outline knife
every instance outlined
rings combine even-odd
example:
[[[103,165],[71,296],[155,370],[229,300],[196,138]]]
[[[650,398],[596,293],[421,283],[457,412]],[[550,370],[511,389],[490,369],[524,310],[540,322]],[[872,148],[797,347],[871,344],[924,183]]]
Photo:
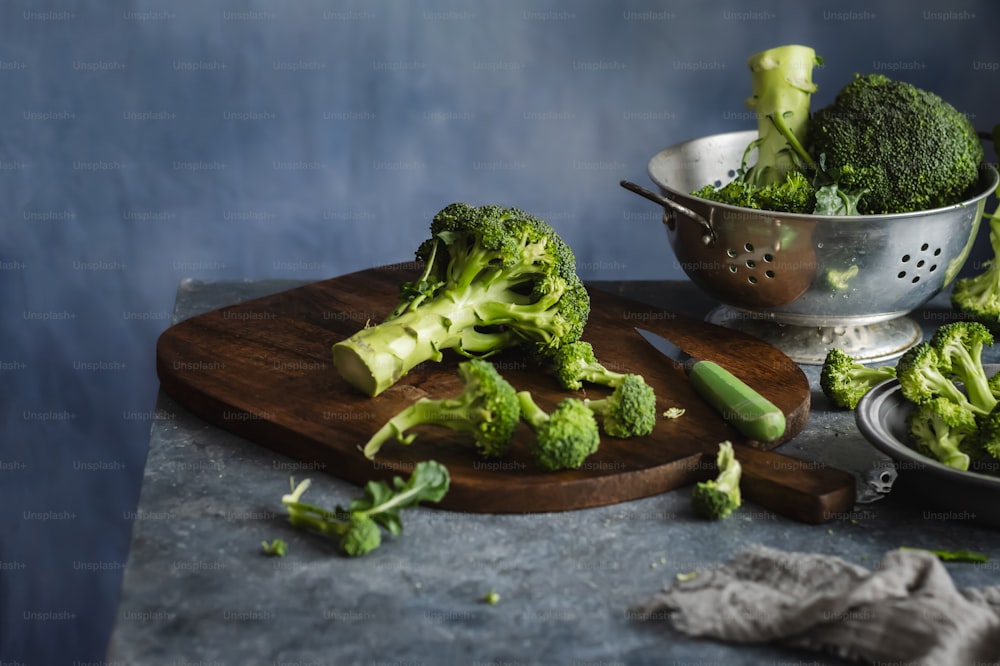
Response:
[[[668,339],[645,329],[635,328],[636,332],[661,353],[682,366],[693,388],[729,422],[746,437],[761,442],[771,442],[780,438],[784,433],[786,425],[784,413],[772,403],[717,363],[693,357]]]

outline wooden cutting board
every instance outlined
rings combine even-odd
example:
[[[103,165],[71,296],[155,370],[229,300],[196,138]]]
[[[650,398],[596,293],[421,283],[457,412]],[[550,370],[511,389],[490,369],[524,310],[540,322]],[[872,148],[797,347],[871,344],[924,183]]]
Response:
[[[659,412],[675,406],[687,410],[679,419],[659,419],[651,436],[626,440],[607,437],[579,471],[545,472],[536,467],[526,447],[533,433],[522,423],[509,458],[497,461],[481,460],[458,433],[424,425],[412,446],[386,443],[375,461],[368,461],[358,449],[387,419],[421,396],[442,397],[461,390],[454,368],[463,358],[449,351],[441,363],[426,362],[374,399],[357,392],[341,378],[331,363],[331,346],[370,322],[379,322],[396,303],[399,283],[416,277],[413,271],[387,267],[352,273],[194,316],[165,330],[157,342],[157,372],[163,389],[181,405],[213,424],[359,485],[369,480],[407,474],[418,460],[434,459],[448,466],[453,485],[439,508],[483,513],[520,513],[567,510],[610,504],[653,495],[712,477],[718,442],[732,440],[744,469],[742,489],[746,499],[803,522],[820,523],[851,509],[854,502],[854,477],[844,471],[807,464],[766,449],[781,444],[748,442],[692,390],[683,373],[640,338],[632,329],[638,325],[664,335],[697,356],[720,363],[772,401],[787,414],[786,442],[803,428],[809,416],[810,386],[801,369],[777,349],[744,334],[591,289],[592,312],[584,335],[604,364],[614,371],[642,373],[657,393]],[[498,369],[518,390],[529,389],[543,408],[550,409],[569,392],[559,387],[552,376],[518,352],[491,357]],[[602,387],[590,387],[574,394],[597,398],[610,392]]]

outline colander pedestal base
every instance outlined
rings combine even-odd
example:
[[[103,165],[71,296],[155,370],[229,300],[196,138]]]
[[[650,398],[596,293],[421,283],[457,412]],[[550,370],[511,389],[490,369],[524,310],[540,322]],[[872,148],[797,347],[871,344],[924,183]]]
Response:
[[[922,333],[920,326],[910,318],[903,316],[888,320],[864,325],[811,326],[780,323],[760,315],[722,305],[713,309],[705,318],[708,322],[746,333],[764,341],[779,349],[797,363],[808,365],[822,365],[829,348],[838,347],[862,363],[878,363],[899,357],[907,350],[921,341]]]

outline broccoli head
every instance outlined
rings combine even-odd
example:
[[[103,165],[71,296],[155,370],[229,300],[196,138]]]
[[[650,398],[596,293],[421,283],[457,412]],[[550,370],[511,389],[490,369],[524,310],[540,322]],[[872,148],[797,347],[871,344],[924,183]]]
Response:
[[[958,203],[977,181],[984,152],[979,136],[968,118],[937,95],[881,74],[858,75],[840,90],[831,104],[814,112],[809,125],[807,150],[843,190],[863,192],[858,203],[858,211],[863,214],[892,214],[931,209]]]
[[[710,520],[718,520],[726,517],[742,504],[742,498],[740,488],[742,469],[730,441],[720,442],[716,458],[717,474],[716,478],[695,484],[692,493],[692,508],[697,515]]]
[[[923,341],[907,350],[898,360],[896,370],[901,392],[906,399],[917,404],[941,397],[969,410],[977,416],[985,416],[989,411],[973,403],[944,370],[937,349],[927,341]]]
[[[363,448],[365,457],[373,459],[385,442],[394,439],[405,445],[411,444],[417,435],[406,432],[419,425],[430,424],[469,434],[478,452],[485,457],[500,457],[508,452],[516,428],[520,420],[520,407],[514,387],[486,360],[473,358],[458,365],[458,374],[464,389],[456,395],[438,399],[423,397],[412,403],[394,416],[373,435]]]
[[[430,225],[431,237],[420,245],[415,254],[425,267],[418,281],[402,285],[399,304],[382,323],[365,328],[332,346],[333,363],[342,377],[354,387],[371,396],[378,395],[423,361],[439,361],[447,348],[469,357],[485,357],[513,347],[525,347],[542,358],[581,336],[590,311],[589,294],[576,272],[575,254],[548,223],[517,209],[491,205],[476,207],[456,202],[437,212]]]
[[[951,467],[961,470],[968,470],[970,458],[963,444],[976,433],[977,423],[975,415],[968,409],[945,398],[934,398],[916,406],[906,419],[910,441],[917,450]]]
[[[595,415],[582,400],[571,397],[563,398],[551,413],[547,413],[537,405],[529,391],[522,391],[517,394],[520,404],[522,417],[535,433],[536,439],[533,451],[534,460],[543,468],[550,471],[579,468],[587,458],[599,449],[600,434]]]
[[[937,328],[930,341],[931,346],[937,351],[940,366],[943,372],[960,380],[970,401],[982,412],[989,412],[998,404],[989,384],[989,377],[983,365],[982,354],[984,347],[993,344],[993,336],[986,326],[977,322],[965,321],[958,321],[945,324]]]
[[[578,390],[587,382],[612,387],[619,385],[624,379],[626,374],[612,371],[600,363],[595,355],[591,343],[580,340],[575,342],[564,345],[553,354],[556,376],[561,386],[569,390]]]
[[[624,438],[649,435],[655,426],[657,416],[655,391],[645,381],[641,375],[627,374],[611,395],[600,399],[584,399],[585,404],[601,418],[601,426],[605,434],[613,437]]]
[[[846,409],[854,409],[863,395],[876,385],[897,375],[895,366],[869,367],[855,360],[843,350],[835,347],[828,350],[820,374],[820,386],[823,393],[833,404]]]

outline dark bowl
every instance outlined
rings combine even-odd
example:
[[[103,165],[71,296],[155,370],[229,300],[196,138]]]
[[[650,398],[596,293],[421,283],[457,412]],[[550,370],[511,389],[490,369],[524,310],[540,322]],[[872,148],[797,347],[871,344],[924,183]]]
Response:
[[[906,420],[914,406],[902,395],[899,382],[893,378],[871,389],[861,400],[854,411],[859,431],[877,449],[892,459],[898,474],[892,492],[900,491],[926,507],[925,517],[944,520],[967,521],[1000,527],[1000,460],[980,462],[976,468],[965,471],[954,469],[922,454],[908,445]]]

